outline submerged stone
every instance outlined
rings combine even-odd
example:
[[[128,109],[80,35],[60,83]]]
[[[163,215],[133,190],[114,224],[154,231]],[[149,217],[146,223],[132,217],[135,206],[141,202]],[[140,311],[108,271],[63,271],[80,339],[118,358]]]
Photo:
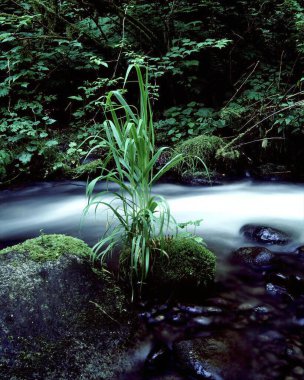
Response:
[[[246,238],[251,241],[267,244],[275,244],[282,245],[286,244],[290,241],[290,237],[285,233],[277,229],[270,227],[266,226],[262,226],[251,224],[247,224],[241,228],[240,233]]]
[[[180,341],[174,345],[174,352],[179,365],[187,373],[196,379],[223,380],[229,380],[250,379],[249,368],[248,348],[243,341],[238,333],[231,332],[225,332],[222,336],[212,337],[201,337],[191,340]]]
[[[169,349],[165,344],[159,343],[154,346],[151,350],[145,362],[145,369],[149,371],[156,371],[163,370],[168,364],[169,358],[170,360],[171,353]]]
[[[11,247],[11,252],[1,253],[0,259],[0,379],[66,379],[109,379],[129,365],[124,360],[124,350],[133,332],[130,313],[126,312],[126,301],[120,290],[106,271],[93,271],[89,263],[78,255],[62,254],[49,260],[41,260],[39,252],[39,260],[34,259],[33,253],[14,252],[15,247]]]
[[[273,263],[275,256],[275,254],[266,248],[260,247],[242,247],[233,253],[233,259],[241,263],[246,264],[255,269],[262,269],[262,270],[270,268]]]

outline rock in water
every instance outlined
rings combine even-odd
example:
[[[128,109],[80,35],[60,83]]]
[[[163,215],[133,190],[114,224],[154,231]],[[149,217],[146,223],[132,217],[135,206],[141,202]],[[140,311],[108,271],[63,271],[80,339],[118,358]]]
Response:
[[[109,276],[102,272],[96,274],[84,259],[70,254],[66,254],[50,261],[35,261],[27,254],[12,252],[0,255],[0,378],[21,380],[30,379],[60,380],[89,379],[107,379],[114,378],[114,373],[127,367],[121,360],[124,345],[133,333],[130,322],[130,316],[125,310],[125,300],[120,290]]]
[[[175,344],[174,348],[174,352],[179,364],[183,370],[190,374],[196,379],[223,380],[231,380],[250,379],[248,348],[241,339],[239,335],[233,332],[227,332],[219,337],[201,337],[191,340],[181,341]]]
[[[271,227],[255,225],[251,224],[247,224],[241,228],[240,233],[246,238],[251,241],[267,244],[275,244],[282,245],[286,244],[290,241],[290,237],[285,233],[279,230],[275,229]]]
[[[248,265],[254,269],[261,269],[263,270],[271,267],[275,257],[275,254],[266,248],[260,247],[242,247],[233,253],[233,259],[244,264]]]

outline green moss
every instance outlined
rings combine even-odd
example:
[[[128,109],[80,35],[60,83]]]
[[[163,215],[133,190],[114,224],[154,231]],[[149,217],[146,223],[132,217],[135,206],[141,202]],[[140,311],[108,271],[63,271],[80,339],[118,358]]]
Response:
[[[74,169],[73,168],[72,175],[75,177],[79,177],[92,175],[96,175],[100,170],[103,166],[103,163],[101,159],[97,159],[88,163],[80,165]]]
[[[206,286],[214,280],[216,264],[216,258],[214,254],[201,244],[192,238],[176,237],[178,238],[167,239],[164,244],[164,249],[167,255],[158,255],[154,263],[152,272],[153,282],[156,282],[176,286],[181,286],[185,285],[189,286]]]
[[[79,239],[73,237],[60,234],[52,234],[50,235],[42,235],[36,238],[27,240],[22,243],[16,245],[5,249],[0,251],[0,254],[4,254],[10,252],[28,253],[30,258],[36,261],[40,261],[55,260],[62,255],[66,253],[74,254],[80,256],[87,256],[91,254],[91,249],[86,243]]]
[[[206,172],[205,164],[209,171],[215,170],[216,171],[224,167],[231,165],[231,161],[236,160],[239,156],[239,152],[236,150],[225,150],[223,149],[226,143],[222,138],[210,135],[201,135],[187,140],[176,146],[173,155],[182,154],[185,156],[185,160],[177,168],[180,173],[189,170],[194,172],[203,168]]]

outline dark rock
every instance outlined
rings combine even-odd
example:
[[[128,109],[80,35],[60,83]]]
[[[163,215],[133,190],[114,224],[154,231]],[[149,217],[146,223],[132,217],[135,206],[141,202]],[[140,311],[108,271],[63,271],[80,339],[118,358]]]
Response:
[[[223,310],[219,307],[213,306],[209,306],[207,307],[206,307],[203,313],[207,315],[218,315],[223,313]]]
[[[292,177],[292,173],[286,166],[272,163],[267,163],[256,167],[253,171],[253,173],[254,177],[262,180],[275,181],[281,181],[290,180]]]
[[[204,307],[195,305],[194,306],[184,305],[179,305],[179,309],[184,312],[194,315],[198,315],[203,313],[205,309]]]
[[[225,175],[226,174],[221,174],[213,172],[208,174],[205,172],[199,172],[185,171],[181,177],[181,182],[187,185],[191,185],[208,186],[214,186],[223,185],[223,184],[227,179]]]
[[[189,318],[188,318],[187,314],[183,313],[168,313],[168,314],[166,317],[167,321],[172,324],[175,325],[183,325],[187,322]]]
[[[296,254],[302,257],[304,257],[304,245],[299,247],[293,252]]]
[[[134,332],[131,322],[131,315],[125,311],[126,303],[121,292],[109,275],[101,271],[93,272],[90,265],[83,259],[73,255],[63,255],[54,260],[40,262],[31,260],[27,254],[15,253],[0,254],[0,379],[37,379],[58,380],[115,378],[115,374],[132,365],[125,361],[124,349]]]
[[[290,241],[290,237],[285,233],[279,230],[275,229],[271,227],[249,224],[244,226],[240,229],[240,233],[248,240],[260,243],[267,244],[275,244],[282,245],[286,244]]]
[[[169,358],[170,360],[171,353],[169,349],[165,344],[159,343],[152,348],[145,362],[145,369],[149,371],[157,371],[165,369],[168,364]]]
[[[207,326],[211,325],[212,321],[212,319],[204,316],[199,316],[192,319],[193,323],[199,326]]]
[[[148,324],[151,325],[156,325],[161,323],[166,320],[164,315],[157,315],[155,316],[151,316],[147,321]]]
[[[285,289],[290,293],[295,296],[299,296],[303,294],[304,294],[304,279],[298,275],[293,274],[291,275],[285,275],[281,273],[272,273],[266,276],[267,282],[271,283]]]
[[[266,286],[266,292],[271,295],[276,297],[280,297],[284,300],[288,301],[292,301],[294,300],[292,296],[288,293],[287,289],[283,287],[271,283],[267,283]]]
[[[249,368],[249,358],[248,354],[249,350],[238,334],[233,332],[225,332],[222,336],[216,337],[202,337],[191,340],[181,341],[174,344],[174,352],[179,364],[184,371],[196,379],[227,380],[251,379]]]
[[[233,253],[233,259],[241,263],[249,265],[252,269],[269,269],[273,263],[275,256],[275,254],[266,248],[260,247],[242,247]]]

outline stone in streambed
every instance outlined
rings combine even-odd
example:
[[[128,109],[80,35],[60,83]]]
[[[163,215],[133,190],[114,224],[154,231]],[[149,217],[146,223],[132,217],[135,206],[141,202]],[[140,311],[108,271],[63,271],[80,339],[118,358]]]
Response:
[[[299,247],[293,252],[296,254],[300,256],[300,257],[304,257],[304,245]]]
[[[171,354],[170,350],[169,349],[166,345],[162,343],[157,343],[151,350],[145,362],[145,370],[154,372],[157,371],[165,369],[168,364]]]
[[[230,332],[225,332],[223,335],[215,337],[201,337],[191,340],[180,341],[174,344],[174,353],[180,367],[187,373],[196,379],[225,380],[229,380],[250,379],[249,368],[248,348],[238,333]]]
[[[245,264],[249,266],[254,269],[260,269],[262,270],[270,268],[272,266],[275,256],[275,254],[266,248],[260,247],[242,247],[233,253],[233,259],[240,263]]]
[[[240,229],[240,233],[247,239],[251,241],[266,244],[273,244],[282,245],[286,244],[290,241],[290,237],[285,233],[277,229],[270,227],[266,226],[262,226],[251,224],[247,224]]]

